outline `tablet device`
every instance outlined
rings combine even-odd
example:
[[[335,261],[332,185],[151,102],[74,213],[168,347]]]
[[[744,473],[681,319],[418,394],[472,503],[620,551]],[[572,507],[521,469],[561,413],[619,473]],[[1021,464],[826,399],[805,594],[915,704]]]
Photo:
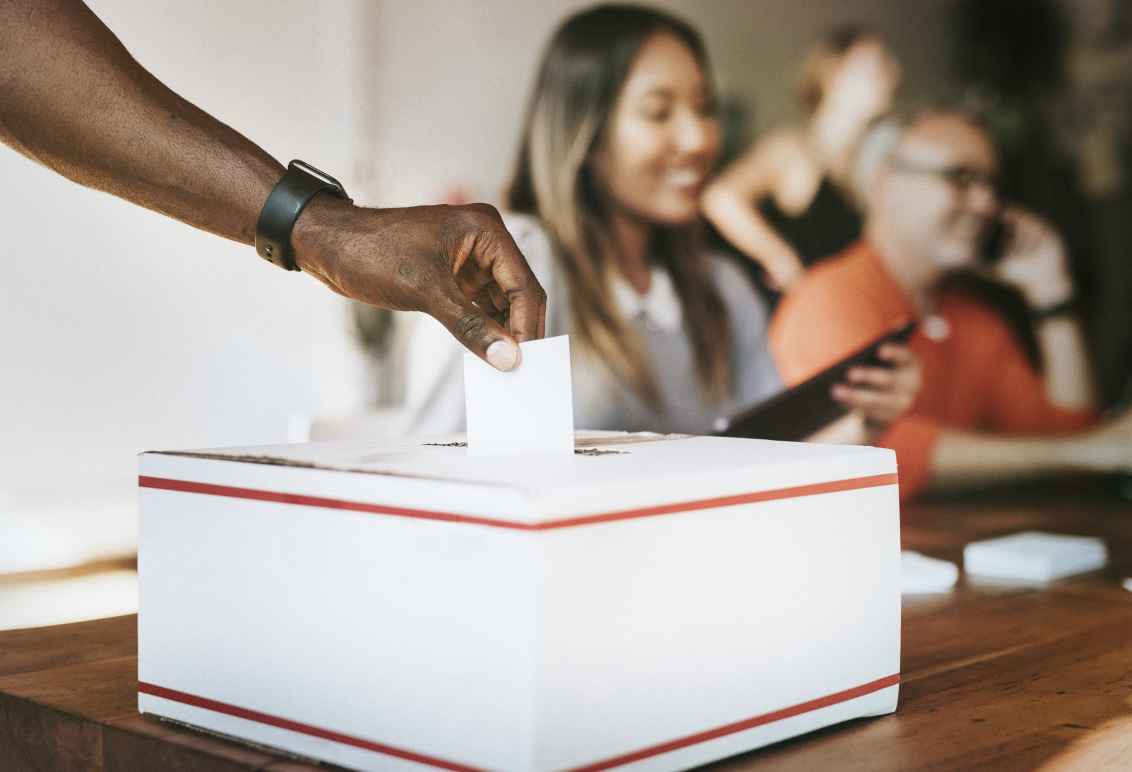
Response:
[[[834,385],[846,380],[847,371],[855,366],[886,367],[891,365],[879,358],[877,352],[887,342],[905,343],[916,328],[916,322],[912,321],[897,327],[807,380],[764,401],[729,417],[722,417],[716,421],[716,435],[760,439],[800,441],[848,412],[845,406],[833,399],[830,392]]]

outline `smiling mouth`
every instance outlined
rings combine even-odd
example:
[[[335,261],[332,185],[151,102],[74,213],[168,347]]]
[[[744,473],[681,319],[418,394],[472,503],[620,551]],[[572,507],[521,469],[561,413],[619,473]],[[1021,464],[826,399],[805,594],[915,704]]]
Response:
[[[982,238],[990,226],[993,218],[967,214],[961,217],[956,220],[953,225],[952,232],[957,236],[963,239],[972,240]]]
[[[664,178],[665,183],[670,186],[685,189],[698,187],[705,181],[705,175],[701,172],[697,170],[682,169],[665,173]]]

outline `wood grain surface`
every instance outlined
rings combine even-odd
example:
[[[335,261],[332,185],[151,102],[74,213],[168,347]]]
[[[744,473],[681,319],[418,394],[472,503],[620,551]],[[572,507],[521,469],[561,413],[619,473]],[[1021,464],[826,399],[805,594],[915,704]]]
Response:
[[[711,765],[712,770],[935,770],[987,768],[1011,770],[1132,769],[1132,594],[1121,587],[1121,579],[1132,575],[1132,506],[1096,486],[1083,483],[940,500],[904,509],[903,546],[957,562],[969,541],[1027,529],[1100,536],[1109,544],[1108,568],[1041,587],[984,582],[963,576],[954,592],[935,596],[905,596],[903,610],[901,695],[897,714],[843,724]],[[52,627],[0,632],[0,770],[119,772],[127,770],[296,772],[326,768],[138,715],[136,707],[136,618],[131,616]]]

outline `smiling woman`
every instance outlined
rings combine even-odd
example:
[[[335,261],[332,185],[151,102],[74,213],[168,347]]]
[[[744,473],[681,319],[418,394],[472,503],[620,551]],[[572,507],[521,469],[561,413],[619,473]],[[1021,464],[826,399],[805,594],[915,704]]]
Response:
[[[572,17],[560,28],[545,53],[527,115],[517,169],[508,195],[511,210],[537,216],[554,246],[569,294],[576,344],[591,353],[644,400],[658,408],[662,396],[639,336],[626,326],[633,322],[616,305],[615,287],[625,284],[639,297],[649,297],[654,265],[672,278],[694,354],[694,367],[704,391],[717,398],[727,392],[732,375],[728,352],[732,337],[726,310],[698,240],[698,196],[719,151],[720,135],[706,53],[697,32],[678,19],[643,8],[604,6]]]
[[[782,386],[766,347],[766,306],[738,266],[703,249],[698,200],[721,147],[707,54],[697,32],[682,20],[644,7],[608,5],[575,14],[561,25],[544,52],[525,118],[516,169],[507,194],[508,227],[548,295],[547,335],[572,335],[575,425],[581,428],[710,433],[717,418],[774,394]],[[452,432],[464,428],[460,351],[450,347],[450,357],[434,382],[414,389],[426,399],[410,406],[412,432]]]

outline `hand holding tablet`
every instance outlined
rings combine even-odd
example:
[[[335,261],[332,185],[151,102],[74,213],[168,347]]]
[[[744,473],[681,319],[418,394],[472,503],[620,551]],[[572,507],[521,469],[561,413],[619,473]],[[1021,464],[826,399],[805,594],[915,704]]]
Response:
[[[909,408],[919,387],[919,363],[904,344],[916,328],[916,322],[909,322],[896,328],[798,385],[730,417],[723,417],[717,421],[717,434],[724,436],[801,441],[854,409],[860,409],[869,423],[886,424]]]

